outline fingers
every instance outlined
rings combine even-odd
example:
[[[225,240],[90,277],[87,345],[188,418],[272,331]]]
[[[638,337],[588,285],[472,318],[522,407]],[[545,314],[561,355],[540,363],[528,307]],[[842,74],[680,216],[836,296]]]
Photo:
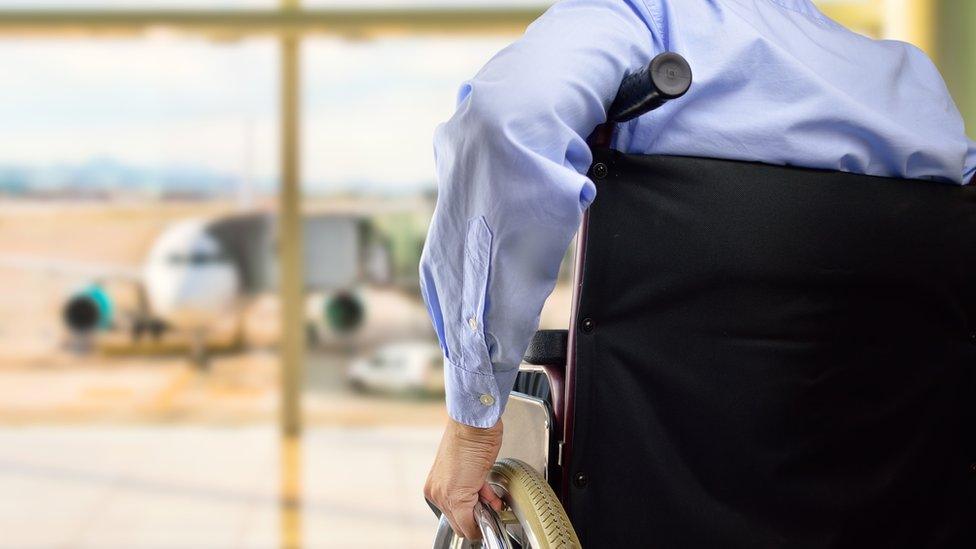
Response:
[[[474,517],[474,506],[464,507],[444,505],[438,506],[454,531],[458,536],[470,540],[477,540],[481,539],[481,532]]]
[[[497,495],[488,483],[485,483],[479,491],[479,495],[483,501],[485,501],[491,508],[497,512],[500,512],[503,508],[503,501]]]
[[[437,490],[429,482],[424,490],[425,498],[441,510],[442,514],[457,535],[466,539],[473,540],[481,539],[481,533],[474,516],[474,506],[478,499],[476,494],[456,500]]]
[[[460,529],[456,522],[453,518],[450,513],[446,511],[442,511],[443,515],[448,521],[452,529],[457,536],[463,537],[463,534]]]
[[[489,429],[475,428],[449,421],[424,488],[425,497],[442,511],[457,534],[467,539],[478,540],[481,535],[474,516],[474,509],[480,497],[494,510],[502,509],[501,499],[484,483],[489,471],[497,456],[501,441],[502,431],[501,421]]]
[[[469,540],[478,540],[482,538],[480,529],[477,525],[474,515],[474,504],[466,505],[454,508],[454,515],[455,523],[457,527],[455,531],[460,530],[460,535]]]

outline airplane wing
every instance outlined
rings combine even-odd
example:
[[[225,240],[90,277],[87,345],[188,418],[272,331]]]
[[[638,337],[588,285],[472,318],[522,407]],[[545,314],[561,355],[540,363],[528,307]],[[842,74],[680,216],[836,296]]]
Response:
[[[29,271],[46,274],[91,279],[129,281],[137,283],[141,281],[142,272],[140,267],[128,265],[93,263],[38,256],[22,255],[0,255],[0,268]]]

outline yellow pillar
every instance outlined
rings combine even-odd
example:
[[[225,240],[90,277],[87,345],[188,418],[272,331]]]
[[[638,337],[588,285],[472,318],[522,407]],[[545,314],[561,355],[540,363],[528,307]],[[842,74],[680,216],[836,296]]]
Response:
[[[301,549],[303,544],[302,527],[302,445],[300,437],[295,436],[289,437],[282,437],[279,452],[280,488],[279,515],[280,549]]]
[[[281,182],[278,218],[280,261],[281,337],[280,347],[281,369],[281,389],[280,416],[282,433],[286,436],[299,436],[301,431],[301,388],[304,352],[304,290],[303,286],[300,160],[300,38],[287,32],[281,36],[280,47],[280,142]],[[281,0],[284,9],[298,9],[298,0]]]
[[[934,0],[884,0],[883,9],[883,38],[902,40],[913,44],[921,49],[934,58],[936,54],[935,32],[936,12],[936,4]]]
[[[301,137],[300,118],[300,37],[294,33],[284,32],[280,39],[280,169],[281,184],[278,209],[279,273],[281,312],[280,358],[281,362],[280,427],[281,432],[279,462],[280,485],[280,542],[282,549],[297,549],[301,548],[302,475],[301,444],[302,422],[301,390],[303,377],[304,341],[304,298],[300,158]],[[280,0],[284,10],[299,9],[299,0]]]
[[[939,10],[937,22],[938,32],[936,39],[939,60],[938,64],[956,103],[963,115],[969,137],[976,139],[976,52],[976,3],[971,0],[942,0],[939,4]]]

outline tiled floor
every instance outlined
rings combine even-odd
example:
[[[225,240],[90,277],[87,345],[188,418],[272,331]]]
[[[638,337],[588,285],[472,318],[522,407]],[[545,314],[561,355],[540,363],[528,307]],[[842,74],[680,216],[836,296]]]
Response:
[[[273,427],[214,428],[178,427],[32,427],[0,429],[0,547],[7,548],[278,548],[429,547],[436,523],[421,496],[422,485],[439,437],[436,428],[313,428],[306,433],[296,459],[288,459]],[[282,474],[300,472],[302,500],[297,512],[281,502]]]

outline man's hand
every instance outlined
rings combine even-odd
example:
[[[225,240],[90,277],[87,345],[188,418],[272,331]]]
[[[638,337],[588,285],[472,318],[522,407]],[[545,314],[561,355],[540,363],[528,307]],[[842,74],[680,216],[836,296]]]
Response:
[[[449,419],[431,471],[426,481],[424,492],[427,499],[442,511],[457,534],[471,540],[481,539],[480,531],[474,519],[474,507],[480,497],[498,512],[502,509],[502,502],[486,482],[487,475],[497,457],[501,444],[503,428],[501,420],[493,427],[486,429],[471,427]]]

